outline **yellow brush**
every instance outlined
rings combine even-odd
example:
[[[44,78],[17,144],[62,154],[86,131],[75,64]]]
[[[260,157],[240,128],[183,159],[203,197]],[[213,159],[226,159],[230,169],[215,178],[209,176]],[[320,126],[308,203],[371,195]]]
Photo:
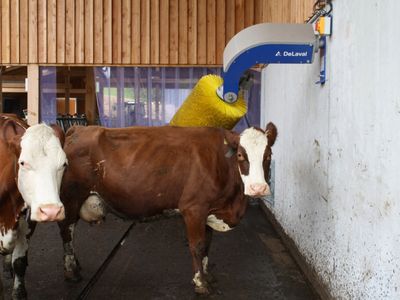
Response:
[[[240,93],[237,101],[231,104],[224,101],[217,95],[216,90],[223,84],[223,80],[221,77],[214,75],[206,75],[201,78],[195,86],[190,94],[171,120],[169,125],[176,126],[195,126],[222,127],[228,129],[232,129],[240,119],[240,118],[244,116],[247,110],[246,103],[243,98],[242,93]]]

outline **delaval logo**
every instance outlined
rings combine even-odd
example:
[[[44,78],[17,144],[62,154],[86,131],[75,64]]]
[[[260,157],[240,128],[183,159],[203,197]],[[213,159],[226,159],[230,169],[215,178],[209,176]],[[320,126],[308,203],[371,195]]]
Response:
[[[283,55],[279,50],[275,55],[275,57],[282,57],[280,56],[287,57],[307,57],[308,53],[307,51],[302,52],[288,51],[283,51]]]

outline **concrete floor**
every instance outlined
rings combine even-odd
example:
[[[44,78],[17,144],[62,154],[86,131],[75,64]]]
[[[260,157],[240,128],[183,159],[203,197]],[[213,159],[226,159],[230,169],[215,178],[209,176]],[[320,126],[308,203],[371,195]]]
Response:
[[[239,226],[230,232],[214,234],[210,254],[211,271],[216,280],[212,287],[212,294],[207,297],[199,297],[194,295],[192,283],[191,259],[185,237],[185,231],[181,217],[166,219],[136,225],[130,232],[124,243],[88,294],[86,299],[248,299],[318,299],[310,287],[258,206],[249,206],[247,213]],[[29,299],[76,299],[131,223],[110,215],[104,225],[92,226],[80,222],[76,231],[76,250],[82,269],[83,280],[79,283],[68,283],[63,280],[62,247],[56,224],[39,224],[31,242],[26,282]],[[11,280],[3,279],[8,299],[11,293]]]

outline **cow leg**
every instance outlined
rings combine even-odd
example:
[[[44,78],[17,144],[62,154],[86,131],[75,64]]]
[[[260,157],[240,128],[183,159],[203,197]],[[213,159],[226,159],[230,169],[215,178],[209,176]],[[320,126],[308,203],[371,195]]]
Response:
[[[4,256],[3,265],[3,273],[5,278],[9,279],[13,278],[12,261],[12,254],[8,254]]]
[[[213,230],[211,227],[207,226],[206,225],[206,230],[205,249],[205,255],[203,259],[202,260],[203,270],[206,280],[210,283],[214,281],[214,277],[211,274],[209,268],[209,250],[211,245]]]
[[[12,266],[14,278],[13,285],[12,295],[12,299],[26,299],[27,295],[25,287],[25,274],[28,263],[28,254],[29,240],[32,235],[36,225],[36,223],[32,222],[28,223],[23,216],[18,220],[18,232],[15,247],[12,254]]]
[[[70,223],[68,224],[64,222],[59,223],[60,232],[63,242],[64,254],[63,258],[64,262],[64,276],[67,281],[77,282],[81,280],[82,278],[80,274],[80,266],[78,261],[76,257],[73,245],[73,237],[76,223]]]
[[[4,290],[1,275],[0,278],[0,300],[4,300]]]
[[[189,244],[190,251],[192,255],[193,269],[194,275],[193,282],[195,286],[195,292],[199,294],[209,294],[209,289],[208,284],[205,278],[205,273],[203,267],[203,259],[205,263],[207,245],[206,244],[206,217],[202,218],[199,212],[186,211],[182,212],[186,227]]]

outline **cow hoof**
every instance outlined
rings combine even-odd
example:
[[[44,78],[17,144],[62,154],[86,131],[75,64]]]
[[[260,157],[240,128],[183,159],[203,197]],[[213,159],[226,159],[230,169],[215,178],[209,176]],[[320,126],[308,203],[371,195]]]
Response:
[[[201,286],[201,287],[196,286],[195,289],[195,293],[201,295],[209,295],[210,293],[209,288],[205,286]]]
[[[27,294],[25,288],[20,288],[22,287],[18,288],[17,289],[12,291],[12,300],[23,300],[27,299]]]
[[[65,280],[69,282],[73,282],[76,283],[81,281],[82,280],[82,276],[80,275],[79,271],[64,271],[64,276]]]

